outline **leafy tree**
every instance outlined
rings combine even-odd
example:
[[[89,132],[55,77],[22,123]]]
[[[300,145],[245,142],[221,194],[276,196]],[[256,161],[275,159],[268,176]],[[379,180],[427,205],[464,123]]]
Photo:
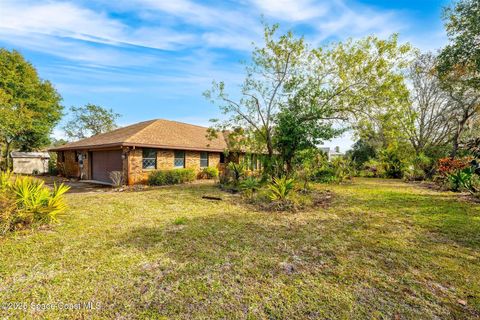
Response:
[[[4,147],[4,156],[7,168],[9,164],[9,154],[12,147],[17,147],[24,151],[28,151],[48,145],[51,131],[59,121],[62,115],[63,106],[61,104],[61,98],[50,82],[40,79],[36,70],[31,63],[27,62],[19,52],[0,49],[0,140]]]
[[[277,26],[265,27],[265,46],[254,50],[251,64],[246,67],[246,78],[241,88],[241,97],[237,100],[231,98],[226,92],[224,82],[213,83],[213,88],[205,93],[206,97],[219,105],[224,114],[230,115],[228,119],[220,124],[219,128],[241,126],[258,138],[272,160],[276,148],[289,168],[293,157],[299,149],[310,147],[323,139],[328,139],[342,131],[332,129],[332,120],[348,120],[370,119],[371,110],[380,108],[391,109],[403,104],[408,93],[403,81],[401,70],[406,64],[411,49],[409,45],[399,45],[396,35],[387,40],[382,40],[372,37],[357,41],[349,41],[311,50],[305,43],[303,38],[296,39],[291,32],[276,38]]]
[[[303,38],[297,40],[291,32],[274,39],[279,26],[275,25],[271,27],[265,26],[264,38],[265,44],[264,48],[256,47],[252,54],[252,63],[246,66],[246,77],[241,88],[241,96],[239,100],[234,99],[227,93],[223,82],[213,82],[212,90],[207,90],[203,95],[213,103],[218,103],[221,111],[230,117],[221,123],[217,123],[217,129],[243,127],[246,132],[253,132],[251,135],[259,140],[264,151],[268,152],[268,156],[272,159],[274,152],[273,137],[273,130],[276,115],[280,107],[280,103],[285,100],[284,86],[301,67],[307,53]]]
[[[445,26],[450,42],[450,44],[443,48],[439,56],[438,70],[444,82],[456,82],[461,81],[463,86],[478,90],[480,89],[480,3],[478,0],[462,0],[455,1],[452,6],[445,8],[443,16],[445,22]]]
[[[347,155],[355,165],[357,169],[362,168],[363,164],[370,160],[375,158],[377,154],[377,151],[374,145],[363,139],[360,139],[356,141],[351,150],[347,151]]]
[[[65,133],[69,139],[83,139],[95,135],[107,132],[117,128],[116,121],[121,115],[116,113],[111,109],[107,109],[97,105],[92,104],[88,104],[83,107],[71,107],[70,110],[72,114],[72,118],[64,127]]]

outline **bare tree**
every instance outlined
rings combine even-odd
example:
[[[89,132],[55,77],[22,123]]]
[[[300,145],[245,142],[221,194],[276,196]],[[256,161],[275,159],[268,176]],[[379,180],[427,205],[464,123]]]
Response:
[[[436,61],[436,57],[430,53],[419,55],[410,68],[409,77],[411,84],[410,97],[411,105],[407,119],[411,125],[405,126],[408,138],[417,155],[430,147],[435,147],[447,144],[455,129],[455,125],[452,121],[452,115],[451,115],[453,103],[449,95],[442,87],[435,71]]]

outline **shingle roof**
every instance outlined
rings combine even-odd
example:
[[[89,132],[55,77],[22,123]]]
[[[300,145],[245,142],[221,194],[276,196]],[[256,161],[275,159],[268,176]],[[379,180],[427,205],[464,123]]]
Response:
[[[158,148],[207,151],[217,151],[222,152],[228,147],[222,134],[218,134],[218,137],[209,140],[207,137],[207,128],[199,126],[168,120],[157,119],[138,123],[124,127],[105,133],[50,149],[52,151],[56,151],[78,149],[90,149],[123,146],[151,147]]]

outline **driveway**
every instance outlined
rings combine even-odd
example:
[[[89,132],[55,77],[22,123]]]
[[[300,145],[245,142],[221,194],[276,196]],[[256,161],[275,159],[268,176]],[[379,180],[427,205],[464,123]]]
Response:
[[[36,178],[42,179],[47,186],[53,187],[54,183],[59,184],[63,183],[71,188],[69,193],[76,193],[97,192],[105,192],[113,190],[111,186],[92,183],[88,182],[84,182],[76,179],[68,179],[63,177],[55,176],[39,176]]]

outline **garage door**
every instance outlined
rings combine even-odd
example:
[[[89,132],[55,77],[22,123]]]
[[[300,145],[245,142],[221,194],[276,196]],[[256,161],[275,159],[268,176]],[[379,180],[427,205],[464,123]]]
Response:
[[[116,150],[114,151],[98,151],[92,152],[91,156],[92,166],[92,176],[93,180],[96,180],[110,183],[112,182],[109,176],[110,172],[115,171],[122,171],[122,150]]]

